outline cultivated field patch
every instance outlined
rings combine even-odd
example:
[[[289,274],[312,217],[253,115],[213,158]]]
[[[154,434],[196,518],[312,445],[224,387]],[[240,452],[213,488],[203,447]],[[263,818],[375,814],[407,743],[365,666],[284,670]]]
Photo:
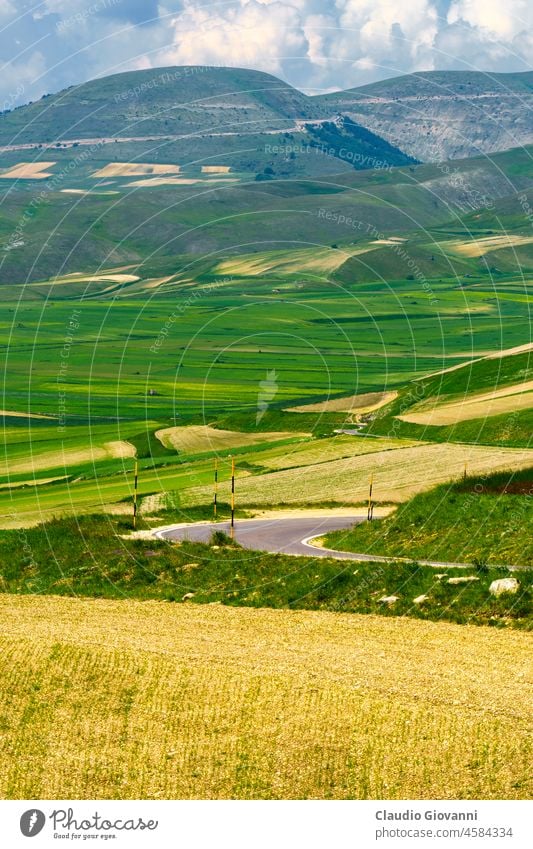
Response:
[[[116,190],[107,190],[101,191],[93,189],[86,189],[69,188],[60,190],[63,193],[77,195],[91,195],[106,196],[119,194],[120,192]]]
[[[193,185],[201,181],[200,180],[191,178],[185,178],[177,176],[178,177],[155,177],[138,180],[130,182],[128,185],[134,187],[155,187],[165,185]]]
[[[57,450],[46,450],[26,451],[23,458],[11,456],[7,459],[0,460],[0,475],[5,475],[40,471],[45,469],[66,468],[88,462],[97,462],[110,459],[131,457],[135,456],[135,447],[126,440],[115,440],[99,445],[88,445],[84,447],[63,447],[60,442]]]
[[[93,178],[124,177],[143,176],[147,175],[176,174],[180,173],[180,166],[172,164],[135,163],[119,162],[114,163],[110,163],[92,174]]]
[[[205,426],[195,426],[164,428],[156,431],[156,436],[165,447],[186,453],[206,452],[276,441],[301,437],[306,435],[292,432],[250,433],[217,429],[207,425]]]
[[[414,446],[419,446],[424,443],[414,440],[389,438],[366,438],[339,434],[333,437],[312,440],[281,447],[274,447],[245,457],[259,467],[272,470],[302,467],[303,471],[309,466],[355,456],[374,455],[383,452],[396,450]]]
[[[25,412],[16,411],[10,410],[0,410],[0,417],[12,417],[16,418],[39,419],[45,419],[53,420],[53,417],[40,414],[33,414]]]
[[[468,241],[458,240],[443,241],[439,243],[440,247],[445,251],[469,258],[478,258],[492,251],[504,248],[529,244],[533,242],[533,236],[523,236],[518,234],[508,233],[497,236],[489,236],[482,238],[474,238]]]
[[[347,504],[360,504],[367,498],[369,474],[374,474],[374,500],[378,502],[399,503],[435,485],[462,476],[466,462],[470,474],[507,469],[519,469],[533,465],[533,451],[525,449],[508,449],[483,446],[444,443],[431,445],[425,444],[350,457],[254,476],[247,476],[237,481],[237,502],[241,505],[269,506],[278,504],[305,503],[309,504],[330,501]],[[210,487],[194,487],[180,492],[182,504],[190,506],[209,503],[212,493]],[[225,482],[220,485],[220,498],[229,501],[229,484]]]
[[[230,166],[210,165],[205,165],[201,167],[201,173],[212,174],[226,174],[230,173]]]
[[[127,799],[234,798],[425,798],[429,799],[528,798],[531,793],[531,742],[526,683],[530,665],[530,641],[526,634],[450,624],[322,612],[262,610],[218,606],[3,595],[0,599],[0,713],[2,717],[0,794],[2,798],[123,798]],[[435,740],[446,740],[448,745],[435,747]]]
[[[282,251],[272,251],[227,259],[219,263],[215,269],[215,273],[223,275],[232,275],[244,277],[257,276],[263,274],[287,274],[307,272],[313,272],[317,274],[332,272],[344,263],[349,257],[372,250],[372,245],[357,249],[350,249],[312,248]]]
[[[12,180],[21,179],[35,180],[49,178],[53,174],[45,169],[51,169],[57,162],[23,162],[14,166],[6,171],[0,172],[0,179],[10,179]]]
[[[428,402],[424,402],[424,407],[414,408],[412,412],[397,417],[403,421],[422,425],[437,426],[446,426],[473,419],[483,418],[533,408],[533,381],[527,381],[522,383],[508,386],[491,392],[474,395],[455,401],[443,404],[437,404],[428,410]]]
[[[398,392],[394,391],[390,392],[375,392],[367,393],[340,398],[336,398],[326,401],[296,406],[288,409],[289,412],[354,412],[362,414],[376,410],[388,403],[392,401],[398,396]]]

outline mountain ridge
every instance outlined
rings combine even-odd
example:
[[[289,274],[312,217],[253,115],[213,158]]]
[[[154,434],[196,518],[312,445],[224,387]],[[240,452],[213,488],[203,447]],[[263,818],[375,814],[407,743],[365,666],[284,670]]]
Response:
[[[342,115],[381,138],[411,158],[427,162],[453,158],[464,158],[533,143],[533,72],[491,75],[478,72],[431,71],[397,77],[360,87],[322,95],[309,96],[276,77],[260,71],[212,66],[180,66],[119,73],[82,83],[0,115],[0,147],[15,149],[26,145],[53,144],[72,139],[103,138],[182,137],[211,134],[243,136],[305,131],[305,127],[333,121]]]

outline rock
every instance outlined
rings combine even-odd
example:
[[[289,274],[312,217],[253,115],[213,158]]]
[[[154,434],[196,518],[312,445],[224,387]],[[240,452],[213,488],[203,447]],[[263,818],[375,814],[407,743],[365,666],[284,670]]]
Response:
[[[461,577],[449,578],[447,584],[454,585],[472,582],[479,581],[479,577],[475,576],[459,576]]]
[[[504,593],[516,593],[519,588],[519,582],[514,578],[504,578],[495,580],[490,584],[489,591],[492,595],[498,596]]]
[[[191,562],[182,565],[182,569],[185,571],[189,571],[198,568],[200,564],[197,562]]]
[[[381,603],[385,603],[391,605],[395,603],[399,598],[399,597],[392,595],[391,596],[387,596],[383,597],[378,600]]]
[[[188,592],[190,593],[186,593],[182,598],[182,601],[186,601],[194,597],[195,594],[192,592]]]
[[[416,604],[421,604],[427,600],[428,596],[424,594],[421,595],[413,599],[413,603]]]
[[[447,577],[447,573],[438,573],[436,574],[435,575],[435,579],[441,580],[446,577]]]

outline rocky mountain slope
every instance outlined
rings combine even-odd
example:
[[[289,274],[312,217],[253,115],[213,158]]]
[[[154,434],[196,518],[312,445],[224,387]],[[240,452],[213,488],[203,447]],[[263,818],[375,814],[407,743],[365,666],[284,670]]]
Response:
[[[446,159],[464,158],[533,143],[533,72],[512,74],[489,74],[473,72],[441,71],[402,76],[367,86],[313,98],[314,102],[325,112],[333,110],[346,115],[422,161],[442,161]]]
[[[349,135],[359,134],[363,144],[360,157],[353,156],[351,163],[355,168],[372,167],[371,159],[382,160],[382,143],[364,133],[365,129],[387,141],[385,163],[397,165],[408,161],[400,152],[420,161],[440,161],[451,158],[463,158],[533,143],[533,73],[491,75],[465,72],[429,72],[405,76],[346,91],[311,98],[270,74],[250,70],[199,66],[189,66],[129,72],[98,79],[43,98],[39,101],[0,115],[0,147],[20,150],[28,146],[82,143],[90,138],[105,144],[134,141],[213,139],[221,153],[238,139],[266,137],[282,133],[297,134],[300,146],[307,144],[332,147],[334,157],[343,145],[338,133],[350,118]]]

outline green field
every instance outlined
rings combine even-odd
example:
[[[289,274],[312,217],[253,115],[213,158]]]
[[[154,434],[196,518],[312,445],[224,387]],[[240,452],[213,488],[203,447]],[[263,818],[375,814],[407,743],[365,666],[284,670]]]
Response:
[[[228,454],[236,454],[241,508],[281,503],[362,503],[371,471],[376,473],[376,501],[395,504],[432,485],[456,478],[467,461],[473,473],[527,467],[533,410],[525,408],[447,426],[423,426],[406,420],[426,405],[445,403],[529,380],[529,353],[492,360],[482,359],[492,352],[511,350],[529,341],[533,241],[524,205],[533,177],[528,149],[457,162],[450,177],[439,165],[407,163],[366,172],[347,167],[309,172],[277,173],[256,181],[257,163],[235,165],[226,149],[220,162],[238,182],[224,185],[215,181],[227,175],[203,175],[202,166],[217,164],[211,155],[193,162],[182,157],[184,140],[174,139],[160,147],[142,141],[1,153],[0,173],[21,162],[53,161],[51,180],[6,180],[0,187],[0,280],[3,296],[0,330],[4,446],[0,462],[0,524],[5,527],[32,525],[60,514],[130,510],[134,454],[139,458],[141,509],[175,510],[180,519],[210,503],[214,456],[221,457],[221,494],[227,497]],[[394,390],[398,398],[369,414],[285,412],[290,407],[356,394]],[[94,177],[101,168],[124,170],[124,163],[142,168],[180,165],[182,176],[214,183],[134,188],[138,176]],[[161,442],[155,433],[182,426],[208,426],[238,433],[227,443]],[[271,90],[259,108],[269,121],[303,107],[294,89]],[[472,211],[464,194],[483,191],[492,202]],[[44,129],[53,101],[31,107]],[[367,441],[335,432],[363,426]],[[426,376],[475,360],[474,365],[436,377]],[[348,124],[340,131],[345,145],[355,132]],[[83,188],[89,194],[67,194],[62,189]],[[113,93],[126,79],[108,81]],[[8,117],[16,130],[19,112]],[[44,200],[31,205],[41,189]]]
[[[151,92],[127,93],[139,75],[119,74],[67,90],[1,116],[0,187],[0,352],[2,376],[0,478],[0,712],[0,795],[5,798],[528,798],[531,756],[525,686],[532,604],[533,380],[531,329],[533,286],[533,146],[446,163],[423,164],[345,115],[340,121],[338,94],[312,98],[261,72],[198,68],[161,83],[158,69],[140,72]],[[371,499],[376,520],[327,536],[326,545],[383,559],[363,561],[273,554],[241,548],[219,531],[206,543],[162,541],[152,533],[166,524],[212,520],[215,469],[219,519],[228,519],[234,495],[237,517],[336,511],[361,515]],[[460,96],[418,106],[452,118],[462,109]],[[437,76],[400,79],[401,91],[429,93]],[[513,93],[530,92],[529,75],[508,75]],[[434,122],[416,147],[440,150]],[[516,592],[493,593],[492,582],[516,577]],[[395,96],[388,104],[389,127],[406,108]],[[417,130],[403,116],[399,137],[411,142]],[[514,122],[515,103],[499,112],[503,129]],[[483,80],[464,74],[474,96]],[[342,93],[356,109],[362,93]],[[416,561],[460,561],[437,568]],[[45,162],[48,176],[39,180],[34,169]]]

